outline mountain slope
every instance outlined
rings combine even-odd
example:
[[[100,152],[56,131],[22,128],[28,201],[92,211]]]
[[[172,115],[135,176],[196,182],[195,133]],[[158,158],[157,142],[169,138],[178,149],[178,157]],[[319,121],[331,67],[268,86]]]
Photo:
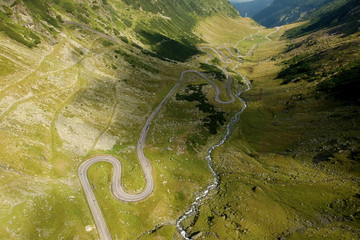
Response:
[[[345,4],[340,4],[335,2],[326,7],[320,9],[314,12],[309,16],[308,15],[309,22],[296,28],[289,30],[284,36],[291,37],[296,37],[310,33],[324,28],[331,29],[331,33],[343,33],[349,35],[355,33],[359,31],[360,23],[360,2],[355,0],[351,0],[344,3]]]
[[[305,80],[309,82],[319,82],[316,90],[320,93],[326,93],[328,97],[347,102],[354,103],[359,103],[358,93],[356,93],[359,88],[358,73],[359,63],[359,54],[357,50],[360,46],[356,37],[353,37],[360,31],[360,2],[352,0],[345,4],[328,9],[320,9],[321,11],[313,13],[309,22],[287,31],[284,36],[290,38],[298,38],[288,49],[289,52],[296,52],[296,56],[286,62],[286,68],[280,72],[278,77],[283,79],[283,85],[301,80]],[[321,45],[318,44],[325,40],[325,44]],[[339,40],[343,38],[348,40]],[[317,48],[312,47],[314,44]],[[299,38],[301,35],[305,37]]]
[[[197,53],[194,45],[202,41],[192,33],[192,29],[200,18],[220,13],[226,16],[236,17],[238,14],[235,9],[226,1],[185,1],[180,4],[167,0],[157,1],[156,4],[145,1],[91,1],[93,2],[83,1],[78,3],[71,0],[65,1],[45,1],[41,0],[29,1],[25,0],[23,1],[9,1],[9,4],[3,5],[0,15],[0,23],[5,34],[14,39],[30,47],[35,46],[40,43],[39,35],[52,39],[56,38],[57,33],[63,26],[63,24],[69,21],[74,21],[96,30],[102,33],[115,36],[125,41],[132,40],[141,45],[155,46],[152,50],[159,53],[161,56],[180,61],[184,61],[193,54]],[[180,48],[184,49],[183,55],[178,55],[173,52]]]
[[[357,92],[359,80],[358,76],[359,42],[359,32],[346,36],[327,33],[327,28],[302,37],[293,39],[280,38],[287,28],[295,27],[288,25],[280,28],[279,32],[269,36],[273,41],[264,42],[255,48],[254,52],[242,63],[238,71],[252,81],[251,90],[243,94],[248,107],[226,143],[214,152],[214,166],[221,180],[217,191],[200,209],[199,214],[187,220],[188,234],[196,239],[357,239],[360,228],[359,223],[359,214],[360,198],[359,193],[360,169],[359,152],[360,114],[358,94],[351,94]],[[295,61],[307,64],[297,77],[291,76]],[[292,77],[293,81],[284,84],[285,76]],[[249,44],[256,39],[253,35],[249,40]],[[280,76],[284,69],[289,70]]]
[[[334,1],[332,0],[274,0],[269,6],[258,13],[254,16],[254,20],[263,25],[267,27],[273,27],[295,22],[305,18],[306,16],[310,14],[314,11]]]
[[[360,197],[359,193],[360,171],[360,134],[359,81],[360,37],[359,30],[341,32],[341,26],[346,26],[348,22],[357,21],[357,15],[352,14],[345,17],[334,8],[327,11],[328,16],[336,17],[337,21],[323,22],[320,28],[313,31],[303,31],[304,36],[288,38],[280,36],[293,31],[298,24],[282,26],[278,33],[270,36],[273,41],[264,43],[256,48],[249,58],[243,62],[239,71],[252,81],[252,89],[244,94],[248,107],[241,117],[241,121],[226,144],[215,152],[215,169],[219,174],[221,181],[218,191],[207,203],[200,207],[200,213],[188,221],[188,230],[194,238],[205,239],[350,239],[358,239],[360,228]],[[295,29],[302,29],[306,24]]]
[[[242,17],[252,17],[259,12],[268,6],[272,1],[273,0],[253,0],[255,1],[241,2],[232,2],[232,3],[236,8],[239,12]]]
[[[206,54],[199,54],[198,43],[206,44],[195,29],[201,22],[203,26],[211,25],[212,18],[223,22],[223,36],[229,36],[229,29],[233,29],[231,42],[258,31],[253,28],[254,21],[241,22],[235,9],[226,1],[182,1],[182,5],[172,1],[154,1],[152,5],[147,1],[28,1],[1,1],[0,62],[0,219],[0,239],[98,239],[97,231],[77,174],[79,165],[90,156],[100,154],[110,154],[120,159],[123,169],[122,179],[124,188],[131,193],[141,190],[145,183],[136,153],[137,140],[147,117],[178,81],[183,71],[191,69],[202,71],[199,66],[206,59]],[[151,160],[154,171],[155,191],[147,200],[132,204],[117,201],[110,193],[108,180],[112,174],[112,168],[106,163],[95,164],[90,168],[88,175],[113,238],[132,239],[162,223],[173,223],[184,212],[196,193],[207,185],[212,176],[203,156],[217,138],[221,128],[239,106],[224,106],[213,101],[213,94],[207,82],[196,75],[189,74],[176,93],[187,96],[189,85],[203,85],[199,90],[203,95],[201,101],[206,108],[200,111],[196,106],[198,102],[176,100],[175,96],[165,105],[152,124],[144,154]],[[163,236],[180,235],[172,224],[162,229]],[[209,73],[204,73],[222,88],[221,99],[225,98],[224,85]],[[241,88],[240,82],[234,80],[234,88]]]

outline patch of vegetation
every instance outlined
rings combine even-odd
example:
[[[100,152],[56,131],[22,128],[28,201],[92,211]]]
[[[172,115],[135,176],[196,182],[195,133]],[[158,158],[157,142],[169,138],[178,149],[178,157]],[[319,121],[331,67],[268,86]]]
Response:
[[[132,46],[140,50],[142,50],[142,47],[137,44],[133,42],[131,42],[131,46]]]
[[[136,31],[140,35],[142,42],[148,45],[154,45],[166,40],[170,39],[169,38],[161,34],[154,32],[149,32],[142,29]]]
[[[152,73],[159,73],[159,70],[149,65],[142,62],[142,60],[137,57],[134,56],[127,53],[121,49],[117,49],[113,51],[122,56],[123,56],[124,60],[128,62],[133,68],[140,68]]]
[[[334,155],[331,153],[327,151],[322,151],[324,152],[321,152],[313,157],[313,162],[314,164],[318,164],[324,162],[328,162],[332,159],[329,158],[334,158]]]
[[[93,5],[92,8],[95,12],[97,10],[101,8],[97,5]]]
[[[126,54],[124,50],[120,49],[116,49],[115,51],[114,49],[114,52],[121,55],[125,55]]]
[[[138,58],[134,56],[127,54],[126,55],[125,53],[124,58],[133,68],[141,68],[149,72],[154,73],[159,73],[159,70],[151,66],[146,64],[143,62]]]
[[[102,45],[105,47],[114,46],[114,43],[109,40],[105,39],[102,41]]]
[[[90,23],[90,19],[87,17],[81,14],[78,14],[77,16],[77,20],[78,19],[84,23],[89,24]]]
[[[176,100],[180,101],[197,102],[199,103],[196,106],[201,112],[211,114],[202,119],[203,126],[207,129],[210,134],[217,134],[217,129],[224,124],[226,120],[224,116],[226,112],[216,110],[214,106],[208,103],[208,101],[205,95],[202,91],[202,89],[205,84],[195,85],[189,84],[185,90],[185,94],[176,94]]]
[[[310,82],[319,81],[328,81],[332,82],[334,80],[329,80],[331,75],[337,75],[338,73],[351,67],[357,65],[352,59],[352,55],[359,44],[355,41],[346,43],[321,51],[316,51],[312,53],[299,53],[293,57],[282,62],[285,66],[283,70],[279,72],[277,78],[282,79],[282,85],[303,80]],[[308,48],[319,43],[308,39],[298,43],[290,45],[288,50],[285,52],[296,51],[299,49]]]
[[[125,18],[122,18],[121,20],[123,23],[124,24],[128,27],[132,27],[132,23],[129,19]]]
[[[244,80],[242,77],[235,73],[236,74],[231,74],[232,78],[236,81],[234,82],[237,82],[238,84],[245,85],[243,80]]]
[[[23,0],[23,2],[28,9],[31,14],[38,18],[47,22],[51,25],[55,27],[60,28],[60,27],[56,19],[49,14],[49,5],[41,0]]]
[[[211,62],[212,63],[216,65],[220,65],[221,64],[220,60],[216,57],[212,59]]]
[[[2,7],[6,14],[7,15],[9,16],[13,14],[13,10],[7,6],[5,5],[0,6]]]
[[[198,54],[200,53],[196,47],[187,43],[187,41],[184,41],[184,43],[171,39],[167,39],[169,40],[164,41],[159,45],[157,45],[154,49],[159,55],[167,58],[182,62],[184,62],[194,55]]]
[[[317,62],[319,59],[319,57],[309,56],[311,57],[304,55],[298,55],[291,59],[283,62],[283,64],[287,64],[287,67],[278,74],[278,78],[284,79],[283,80],[282,84],[287,84],[291,82],[296,82],[301,80],[314,81],[314,77],[315,77],[313,70],[313,64]]]
[[[114,28],[112,29],[114,34],[119,37],[120,35],[120,33],[118,29],[116,28]]]
[[[168,61],[170,60],[162,56],[160,56],[160,55],[142,48],[138,46],[141,50],[142,53],[149,56],[160,59],[164,61]]]
[[[31,48],[36,46],[41,42],[39,37],[30,30],[12,21],[4,12],[0,11],[0,31],[1,31],[6,34],[9,38],[13,39],[18,42],[23,44],[28,47]]]
[[[360,105],[360,99],[359,95],[360,87],[360,62],[356,62],[355,66],[343,70],[331,78],[327,80],[322,82],[317,86],[317,90],[326,94],[330,97],[336,99],[354,102]]]
[[[166,29],[166,31],[171,31],[175,33],[170,35],[171,38],[180,35],[195,36],[191,31],[196,24],[199,17],[207,17],[214,15],[220,11],[224,14],[231,17],[237,17],[239,15],[235,8],[227,1],[221,0],[198,1],[184,0],[180,4],[177,2],[166,0],[159,1],[155,4],[145,0],[136,1],[128,0],[124,0],[125,3],[131,6],[135,9],[139,10],[140,8],[145,11],[155,14],[161,13],[165,16],[171,18],[171,22],[166,19],[160,18],[151,19],[150,29]],[[162,28],[158,26],[162,24]]]
[[[170,38],[164,35],[154,32],[150,32],[143,30],[138,31],[138,33],[141,37],[141,39],[145,44],[150,45],[153,51],[159,56],[177,61],[184,62],[194,55],[199,54],[199,50],[187,40],[183,39],[181,42]]]
[[[76,19],[76,21],[80,20],[82,22],[87,24],[91,23],[90,16],[94,16],[94,10],[89,6],[85,4],[77,3],[72,0],[52,0],[54,4],[58,6],[61,10],[66,12],[67,13],[73,15]]]
[[[61,4],[64,10],[69,13],[74,13],[76,9],[75,5],[73,3],[69,2],[64,2]]]
[[[64,22],[61,17],[62,16],[58,15],[56,17],[57,21],[61,22],[59,23],[64,23]]]
[[[119,39],[125,43],[129,43],[129,42],[128,38],[124,36],[120,36],[119,38],[121,38]]]
[[[1,62],[0,67],[0,77],[5,76],[8,74],[9,74],[15,71],[14,67],[10,66],[4,62],[5,58],[4,60],[1,56],[0,58]]]
[[[204,73],[211,74],[213,74],[217,80],[222,81],[224,81],[226,78],[226,76],[223,71],[216,67],[217,66],[201,63],[200,64],[200,69],[202,69]]]

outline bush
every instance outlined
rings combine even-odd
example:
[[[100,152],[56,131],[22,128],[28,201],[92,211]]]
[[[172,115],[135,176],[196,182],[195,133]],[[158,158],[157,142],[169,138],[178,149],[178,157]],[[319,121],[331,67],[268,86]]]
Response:
[[[74,13],[76,9],[74,5],[72,3],[68,2],[64,2],[62,5],[62,6],[66,12],[70,13]]]
[[[102,41],[102,45],[105,47],[112,46],[114,46],[114,43],[106,39]]]
[[[224,81],[222,80],[226,79],[226,75],[220,69],[215,66],[207,64],[201,63],[200,64],[200,68],[204,71],[202,72],[207,73],[214,74],[216,79],[220,81]]]
[[[224,124],[226,120],[224,116],[226,114],[222,111],[217,111],[214,106],[209,103],[205,95],[202,91],[202,87],[206,84],[195,85],[189,84],[185,90],[185,94],[176,94],[176,100],[180,101],[197,102],[199,103],[195,106],[203,113],[208,113],[209,115],[202,119],[201,119],[203,126],[207,129],[210,134],[217,134],[217,129]]]
[[[124,53],[123,55],[125,60],[134,68],[141,68],[149,72],[154,73],[158,73],[159,71],[159,70],[152,67],[144,63],[139,59],[134,56]]]

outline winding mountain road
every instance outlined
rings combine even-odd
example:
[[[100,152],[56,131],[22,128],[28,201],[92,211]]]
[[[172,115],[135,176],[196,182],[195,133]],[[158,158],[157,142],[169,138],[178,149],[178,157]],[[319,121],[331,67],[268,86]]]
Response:
[[[113,165],[113,173],[111,185],[112,193],[118,200],[128,202],[134,202],[146,199],[154,190],[153,170],[150,162],[144,154],[144,148],[151,124],[153,120],[158,113],[168,100],[174,93],[183,81],[187,74],[191,73],[196,74],[206,80],[214,89],[214,99],[217,103],[224,104],[229,104],[233,103],[237,100],[231,90],[232,78],[230,74],[224,69],[216,66],[226,74],[228,80],[226,86],[226,91],[231,100],[227,101],[220,100],[220,89],[213,81],[207,78],[204,74],[194,70],[183,71],[179,80],[162,101],[150,115],[142,129],[137,144],[137,155],[142,168],[145,180],[146,186],[144,190],[137,194],[130,194],[124,191],[121,182],[122,169],[120,160],[110,155],[100,155],[89,158],[81,164],[78,170],[78,174],[97,228],[99,235],[102,240],[111,240],[112,238],[98,203],[91,186],[87,174],[87,172],[90,166],[99,162],[107,162]],[[226,55],[221,52],[220,48],[227,49],[230,55],[234,57],[248,57],[258,45],[257,43],[245,56],[239,55],[235,55],[226,47],[219,47],[215,49],[211,47],[202,47],[199,49],[209,55],[205,62],[209,64],[209,60],[213,57],[211,53],[205,50],[211,50],[218,56],[223,63],[233,63],[233,60],[227,58]],[[246,109],[246,103],[238,97],[244,105],[244,108],[240,111],[242,112]],[[265,37],[269,40],[272,40],[268,37],[275,32],[272,32]],[[205,190],[207,195],[209,190]],[[211,149],[210,153],[216,146]],[[248,90],[249,88],[248,82],[247,84]]]
[[[232,77],[223,69],[221,69],[225,72],[228,79],[226,86],[226,91],[230,98],[230,101],[224,101],[219,98],[221,92],[218,86],[211,80],[207,78],[204,74],[194,70],[183,71],[179,80],[162,101],[150,115],[142,129],[137,145],[137,155],[143,171],[146,184],[145,190],[137,194],[130,194],[124,191],[121,182],[122,169],[120,160],[110,155],[102,155],[91,157],[81,164],[78,170],[78,174],[94,219],[101,239],[104,240],[108,240],[112,239],[104,218],[89,181],[87,174],[89,167],[94,164],[100,162],[107,162],[113,164],[113,175],[111,185],[112,193],[119,201],[132,202],[144,200],[146,198],[154,191],[154,182],[152,174],[152,166],[149,160],[144,154],[144,148],[149,131],[150,125],[157,114],[183,81],[187,74],[191,73],[196,74],[208,81],[214,88],[215,93],[214,98],[215,101],[221,104],[230,104],[235,102],[235,98],[231,90]],[[206,49],[209,49],[219,54],[214,48],[206,47]],[[209,56],[208,60],[213,56],[207,52]],[[205,52],[202,48],[201,50]],[[220,59],[224,62],[222,58]]]

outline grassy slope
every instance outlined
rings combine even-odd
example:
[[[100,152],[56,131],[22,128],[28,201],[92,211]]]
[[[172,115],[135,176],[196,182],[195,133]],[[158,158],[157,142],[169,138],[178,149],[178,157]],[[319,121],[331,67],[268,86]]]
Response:
[[[198,53],[195,45],[202,40],[194,35],[192,29],[200,18],[220,14],[226,16],[237,17],[239,13],[226,1],[184,1],[180,4],[165,0],[159,1],[155,4],[148,1],[95,1],[53,0],[49,1],[39,0],[32,1],[24,0],[22,1],[15,1],[10,4],[4,4],[0,6],[0,22],[1,30],[9,37],[29,47],[33,47],[39,44],[42,36],[52,39],[65,24],[70,20],[83,24],[102,33],[118,37],[125,42],[129,42],[129,39],[140,45],[145,45],[161,57],[183,62]],[[25,14],[32,18],[21,17]]]
[[[337,34],[342,33],[346,35],[350,35],[358,32],[359,27],[360,3],[355,0],[351,0],[349,1],[335,1],[315,11],[309,16],[308,15],[309,22],[296,28],[289,30],[285,35],[285,36],[294,38],[295,37],[303,36],[316,31],[327,28],[327,29],[332,28],[331,33],[335,33]]]
[[[99,35],[70,24],[62,24],[58,30],[63,34],[55,34],[47,40],[49,24],[45,18],[48,14],[42,15],[35,11],[35,5],[45,3],[41,1],[16,2],[13,13],[8,13],[6,20],[22,12],[30,19],[26,20],[13,19],[26,26],[34,22],[34,31],[42,42],[31,49],[17,39],[0,32],[1,46],[0,133],[1,170],[0,225],[1,229],[0,238],[31,239],[37,238],[48,239],[66,238],[97,239],[97,233],[77,176],[77,169],[80,163],[93,154],[112,154],[122,159],[124,187],[131,192],[138,191],[145,185],[135,152],[138,135],[146,117],[174,85],[183,70],[199,69],[199,61],[195,60],[183,64],[161,60],[157,54],[144,49],[141,38],[136,35],[136,26],[126,26],[125,22],[130,16],[138,18],[134,23],[147,19],[156,20],[165,24],[164,29],[170,29],[173,33],[158,32],[172,39],[179,26],[167,27],[168,20],[156,14],[129,7],[119,10],[126,5],[102,5],[100,1],[91,3],[84,1],[82,5],[76,5],[70,1],[53,1],[43,5],[58,22],[76,20],[102,33],[118,37],[116,43]],[[195,104],[172,99],[155,121],[146,154],[153,162],[156,187],[154,194],[146,201],[133,204],[117,202],[111,195],[108,184],[111,168],[105,164],[96,164],[89,172],[98,198],[105,214],[111,233],[121,239],[131,239],[161,223],[174,222],[198,192],[209,182],[210,174],[203,158],[205,150],[217,138],[204,128],[201,120],[209,114],[196,111]],[[188,150],[186,143],[201,126],[209,138],[200,140]],[[212,98],[213,91],[207,85],[204,91],[210,104],[231,114],[237,106],[222,107],[215,104]],[[187,84],[204,84],[203,80],[191,76],[179,91],[183,92]],[[173,235],[176,229],[170,226],[159,231],[165,236]],[[188,28],[184,36],[199,39]],[[120,11],[109,19],[111,9]],[[221,15],[217,16],[225,21],[236,21]],[[111,21],[113,28],[107,28]],[[149,24],[147,30],[155,27]],[[215,15],[216,8],[211,8]]]
[[[339,101],[317,92],[317,81],[309,83],[303,80],[282,86],[282,79],[275,79],[284,66],[281,61],[306,53],[315,54],[324,48],[335,49],[341,45],[346,56],[336,56],[349,62],[357,58],[358,51],[350,44],[359,42],[358,34],[351,35],[346,38],[335,36],[329,37],[320,32],[306,38],[314,40],[312,46],[301,44],[304,39],[293,40],[293,45],[302,46],[286,52],[288,41],[279,41],[281,34],[273,35],[274,42],[267,43],[259,47],[239,71],[252,81],[252,90],[244,94],[249,106],[242,116],[242,120],[227,143],[215,152],[216,170],[220,173],[221,185],[217,193],[200,210],[200,214],[188,221],[188,233],[197,239],[357,239],[360,227],[359,222],[359,164],[359,107],[352,103]],[[338,69],[338,61],[326,61],[326,67],[330,69]],[[331,157],[319,158],[319,153],[326,154]],[[323,57],[322,64],[329,58]],[[272,61],[262,61],[272,57]],[[318,159],[323,160],[316,164]]]

